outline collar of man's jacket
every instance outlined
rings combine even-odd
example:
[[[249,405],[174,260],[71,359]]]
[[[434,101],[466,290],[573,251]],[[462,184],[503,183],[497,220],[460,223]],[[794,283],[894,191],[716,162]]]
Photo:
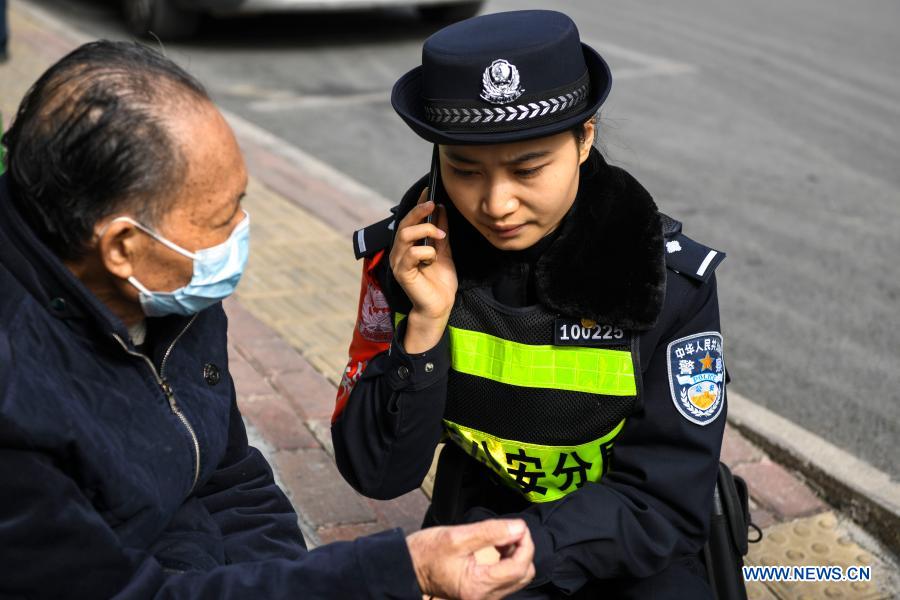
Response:
[[[535,270],[537,298],[545,307],[571,317],[591,319],[638,331],[650,329],[656,324],[665,296],[666,273],[661,218],[649,193],[626,171],[608,164],[595,148],[581,168],[579,189],[575,202],[548,246],[536,261]],[[461,290],[488,285],[510,253],[496,249],[465,219],[446,197],[438,200],[447,205],[451,248]],[[410,303],[387,267],[384,276],[385,292],[394,310],[409,311]],[[414,206],[427,181],[426,176],[409,190],[396,210],[397,222]]]

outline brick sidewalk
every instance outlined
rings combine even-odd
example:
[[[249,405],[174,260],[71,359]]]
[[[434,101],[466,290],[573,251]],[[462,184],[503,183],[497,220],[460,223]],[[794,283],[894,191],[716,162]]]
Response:
[[[312,545],[359,536],[397,526],[409,531],[417,529],[428,503],[425,493],[418,490],[393,501],[377,501],[361,497],[343,482],[333,463],[329,424],[335,393],[345,362],[356,308],[360,265],[354,261],[348,232],[379,217],[369,209],[341,212],[334,207],[364,206],[351,186],[339,189],[300,164],[293,168],[236,126],[252,177],[244,207],[253,215],[252,253],[248,270],[235,298],[226,302],[230,331],[230,367],[238,392],[238,404],[250,429],[259,437],[277,474],[297,510],[302,526]],[[799,477],[779,466],[737,432],[728,427],[721,459],[749,482],[754,521],[767,532],[763,543],[753,546],[746,564],[873,564],[883,569],[879,559],[855,543],[860,535],[846,520],[835,515]],[[25,90],[47,66],[85,38],[20,0],[14,0],[10,5],[11,62],[0,67],[0,109],[8,121]],[[799,586],[749,584],[750,598],[799,598],[808,597],[887,598],[871,584],[834,584],[806,583]]]
[[[309,542],[314,545],[341,539],[349,539],[398,526],[410,533],[418,528],[428,503],[425,494],[418,490],[392,501],[377,501],[360,496],[345,483],[334,465],[329,426],[336,388],[307,360],[272,329],[256,318],[235,299],[225,302],[229,319],[230,367],[237,389],[239,407],[248,425],[256,430],[272,450],[269,458],[289,496],[297,509],[305,532],[314,536]]]

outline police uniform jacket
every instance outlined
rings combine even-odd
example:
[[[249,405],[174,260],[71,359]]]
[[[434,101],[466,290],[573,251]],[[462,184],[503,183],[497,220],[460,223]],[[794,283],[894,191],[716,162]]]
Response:
[[[714,270],[724,256],[682,235],[681,224],[659,213],[648,192],[625,171],[608,165],[595,149],[583,166],[577,199],[556,232],[524,252],[496,251],[447,201],[451,247],[459,281],[458,295],[479,287],[489,289],[494,301],[513,308],[535,304],[566,319],[555,323],[586,323],[607,331],[625,330],[636,360],[638,395],[605,457],[604,475],[596,482],[565,476],[570,492],[550,502],[531,501],[498,479],[496,473],[457,444],[448,443],[441,454],[426,525],[468,522],[501,515],[525,518],[535,542],[537,575],[533,585],[571,593],[594,580],[621,577],[649,577],[684,557],[695,556],[705,542],[725,418],[722,351]],[[448,380],[452,379],[450,337],[447,332],[436,347],[420,355],[409,355],[402,347],[405,323],[396,316],[408,312],[410,304],[390,272],[387,258],[395,224],[412,208],[426,183],[425,177],[409,189],[392,217],[357,233],[354,242],[358,256],[365,256],[360,295],[360,311],[331,429],[339,471],[360,492],[373,498],[391,499],[419,487],[429,469],[437,444],[447,438]],[[683,402],[698,371],[721,380],[717,404],[704,411]],[[514,401],[501,419],[519,419]],[[545,475],[555,465],[542,465]]]
[[[172,316],[148,320],[148,338],[142,349],[134,346],[123,324],[37,239],[13,206],[4,176],[0,176],[0,597],[7,598],[379,598],[421,598],[403,534],[399,531],[307,551],[291,504],[275,484],[272,471],[262,455],[248,444],[229,371],[226,339],[227,319],[220,303],[191,318]]]

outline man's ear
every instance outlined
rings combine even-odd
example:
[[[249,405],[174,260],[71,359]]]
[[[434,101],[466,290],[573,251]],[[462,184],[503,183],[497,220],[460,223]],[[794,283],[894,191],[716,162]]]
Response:
[[[593,117],[584,123],[583,132],[584,136],[579,145],[579,164],[583,164],[589,156],[595,137],[596,128],[595,124],[595,120]]]
[[[100,230],[97,246],[100,260],[108,272],[117,277],[124,280],[133,275],[134,263],[134,257],[138,255],[139,246],[144,240],[137,227],[131,223],[124,221],[112,221]]]

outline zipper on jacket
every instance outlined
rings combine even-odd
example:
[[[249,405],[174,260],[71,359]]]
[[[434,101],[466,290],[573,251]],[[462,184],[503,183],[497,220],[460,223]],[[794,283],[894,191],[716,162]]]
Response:
[[[190,492],[194,489],[199,478],[200,470],[200,447],[196,433],[186,416],[181,410],[177,403],[174,392],[165,377],[165,367],[175,345],[187,331],[199,315],[195,314],[183,329],[170,344],[163,356],[159,371],[149,357],[142,353],[131,350],[118,334],[114,333],[112,335],[128,354],[143,359],[149,366],[157,382],[164,394],[174,415],[179,419],[187,431],[193,443],[194,449],[194,474]]]

